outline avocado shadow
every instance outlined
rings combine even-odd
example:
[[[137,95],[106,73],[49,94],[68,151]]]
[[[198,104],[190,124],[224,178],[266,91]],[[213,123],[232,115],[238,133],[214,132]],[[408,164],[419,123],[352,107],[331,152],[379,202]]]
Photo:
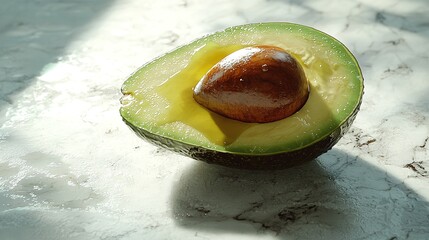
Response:
[[[190,166],[176,183],[171,194],[172,216],[177,226],[196,231],[219,234],[226,233],[244,235],[272,235],[280,239],[292,237],[300,239],[316,238],[329,239],[356,239],[374,237],[393,239],[424,237],[429,233],[429,203],[402,182],[384,171],[369,164],[363,159],[337,149],[333,149],[316,160],[290,169],[271,171],[254,171],[233,169],[197,162]]]

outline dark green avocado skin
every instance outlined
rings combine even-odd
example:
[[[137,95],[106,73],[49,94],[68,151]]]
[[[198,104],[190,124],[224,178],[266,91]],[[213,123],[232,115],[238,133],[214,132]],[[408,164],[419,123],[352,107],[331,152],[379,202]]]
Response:
[[[123,119],[126,124],[140,137],[158,146],[207,163],[220,165],[233,168],[259,170],[275,170],[288,168],[302,164],[312,160],[331,149],[348,130],[355,118],[360,108],[360,102],[355,110],[345,122],[331,133],[330,135],[311,145],[295,151],[279,153],[271,155],[246,155],[224,152],[220,152],[209,149],[180,142],[151,133],[143,129],[137,127]]]

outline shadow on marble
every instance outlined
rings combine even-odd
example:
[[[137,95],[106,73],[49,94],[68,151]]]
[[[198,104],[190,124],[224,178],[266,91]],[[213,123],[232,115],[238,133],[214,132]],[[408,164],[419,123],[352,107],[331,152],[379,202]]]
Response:
[[[13,96],[29,86],[40,74],[48,64],[57,62],[64,54],[69,44],[79,36],[91,22],[97,19],[115,0],[75,1],[53,1],[49,0],[31,1],[20,0],[14,1],[0,0],[0,110],[8,105],[12,105],[14,101]]]
[[[415,11],[410,12],[407,14],[402,15],[391,12],[387,10],[381,11],[376,11],[375,17],[375,21],[384,25],[388,27],[391,27],[396,29],[414,33],[422,36],[423,37],[429,38],[429,16],[426,11],[419,12]]]
[[[184,172],[180,180],[173,188],[171,199],[173,216],[178,226],[196,231],[239,234],[246,235],[250,234],[271,235],[281,239],[292,236],[302,239],[314,239],[315,237],[325,239],[340,239],[375,238],[397,239],[419,237],[429,234],[429,203],[423,199],[397,179],[384,171],[371,165],[363,159],[334,148],[317,160],[295,168],[276,171],[244,171],[220,167],[197,162]]]

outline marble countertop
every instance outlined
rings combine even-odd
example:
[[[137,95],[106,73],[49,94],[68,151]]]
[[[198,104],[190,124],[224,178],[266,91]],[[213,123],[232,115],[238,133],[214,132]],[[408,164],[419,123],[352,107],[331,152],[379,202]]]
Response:
[[[382,1],[359,0],[355,1],[325,0],[307,1],[255,0],[223,1],[171,0],[165,1],[113,0],[71,1],[56,0],[16,1],[0,0],[0,240],[30,239],[298,239],[429,239],[429,5],[426,0]],[[149,60],[203,35],[234,25],[268,21],[288,21],[315,27],[339,39],[354,53],[361,65],[365,80],[365,94],[360,111],[351,129],[333,149],[312,162],[296,168],[271,172],[242,171],[208,165],[158,148],[143,141],[128,129],[119,116],[120,87],[129,74]]]

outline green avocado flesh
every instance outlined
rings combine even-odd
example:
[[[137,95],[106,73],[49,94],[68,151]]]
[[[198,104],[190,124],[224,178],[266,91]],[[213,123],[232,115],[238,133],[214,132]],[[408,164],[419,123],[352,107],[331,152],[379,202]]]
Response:
[[[121,115],[126,123],[140,136],[154,143],[200,160],[239,168],[269,168],[270,162],[276,162],[271,168],[294,165],[314,158],[330,149],[347,130],[358,111],[363,93],[363,77],[357,62],[348,49],[337,40],[324,33],[309,27],[290,23],[261,23],[232,27],[201,38],[164,55],[138,69],[122,86]],[[284,119],[268,123],[246,123],[226,118],[208,110],[193,100],[193,88],[212,66],[231,53],[242,48],[256,45],[266,45],[280,47],[293,56],[301,65],[310,84],[310,94],[306,103],[298,112]]]

